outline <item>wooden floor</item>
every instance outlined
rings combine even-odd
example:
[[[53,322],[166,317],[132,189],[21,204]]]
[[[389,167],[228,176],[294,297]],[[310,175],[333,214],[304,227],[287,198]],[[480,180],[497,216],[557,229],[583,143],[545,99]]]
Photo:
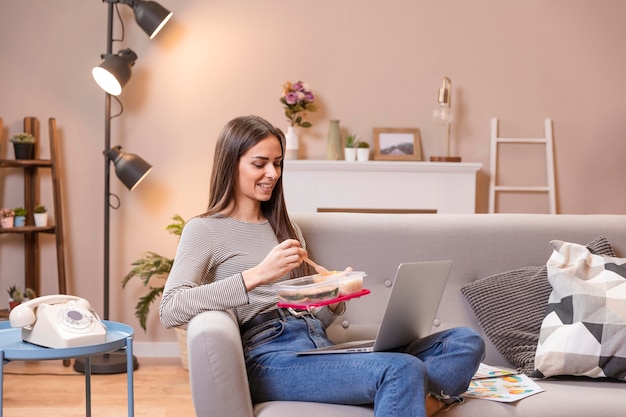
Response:
[[[84,374],[76,372],[71,366],[67,367],[60,360],[56,361],[27,362],[17,361],[4,365],[3,417],[74,417],[85,416],[86,407]],[[194,413],[189,386],[188,373],[177,358],[139,358],[139,367],[134,373],[134,391],[135,417],[194,417]],[[92,417],[121,417],[128,416],[126,373],[110,375],[93,374],[91,379]]]

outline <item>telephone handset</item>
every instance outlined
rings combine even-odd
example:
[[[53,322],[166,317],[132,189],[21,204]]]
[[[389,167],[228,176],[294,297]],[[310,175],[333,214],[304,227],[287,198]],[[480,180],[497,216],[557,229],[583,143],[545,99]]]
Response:
[[[76,296],[59,294],[39,297],[23,303],[11,310],[9,317],[11,327],[22,327],[22,339],[27,342],[46,347],[55,348],[63,348],[83,346],[102,343],[106,341],[106,327],[100,320],[88,301]]]

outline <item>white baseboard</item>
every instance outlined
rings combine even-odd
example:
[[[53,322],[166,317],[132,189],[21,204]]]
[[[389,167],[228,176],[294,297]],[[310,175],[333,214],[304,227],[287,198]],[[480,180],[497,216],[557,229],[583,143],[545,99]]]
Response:
[[[144,357],[179,357],[180,353],[177,342],[133,342],[133,352],[135,356],[139,358]]]

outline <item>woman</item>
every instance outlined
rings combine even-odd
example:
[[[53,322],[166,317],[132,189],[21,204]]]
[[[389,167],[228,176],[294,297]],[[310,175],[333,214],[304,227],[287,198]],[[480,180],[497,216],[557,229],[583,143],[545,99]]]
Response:
[[[296,352],[332,344],[324,329],[345,310],[345,303],[334,304],[297,317],[276,306],[277,297],[271,286],[273,282],[311,274],[303,260],[307,255],[305,241],[298,227],[290,221],[285,205],[281,177],[284,153],[282,132],[263,119],[255,116],[233,118],[224,128],[217,142],[211,179],[208,209],[206,213],[189,221],[183,231],[173,266],[166,284],[160,307],[161,322],[167,327],[180,326],[205,310],[233,310],[239,323],[253,402],[277,400],[308,401],[347,404],[374,404],[375,416],[430,416],[444,405],[461,401],[460,394],[465,391],[484,353],[484,342],[474,331],[464,328],[452,329],[418,340],[394,352],[335,355],[296,356]]]

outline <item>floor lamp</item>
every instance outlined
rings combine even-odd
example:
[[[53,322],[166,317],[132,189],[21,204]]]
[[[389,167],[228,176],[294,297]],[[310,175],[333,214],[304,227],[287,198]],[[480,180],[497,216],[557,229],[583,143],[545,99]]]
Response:
[[[157,3],[152,1],[132,0],[103,0],[108,3],[107,30],[107,52],[101,57],[105,60],[91,71],[95,80],[105,92],[105,111],[104,182],[104,264],[103,268],[104,290],[104,303],[103,320],[109,320],[110,274],[109,270],[110,256],[110,214],[111,204],[110,181],[110,168],[112,163],[115,168],[116,175],[131,192],[148,174],[153,167],[137,155],[121,152],[121,146],[111,146],[111,103],[112,95],[118,96],[131,77],[131,68],[138,57],[131,49],[125,49],[116,54],[112,54],[113,44],[113,19],[117,3],[123,3],[133,8],[138,24],[152,39],[170,18],[172,14]],[[95,374],[104,374],[125,373],[127,368],[126,363],[126,353],[120,352],[115,352],[91,357],[91,372]],[[85,365],[84,360],[79,358],[74,362],[74,369],[80,372],[85,372]],[[138,369],[137,359],[133,358],[133,369]]]

